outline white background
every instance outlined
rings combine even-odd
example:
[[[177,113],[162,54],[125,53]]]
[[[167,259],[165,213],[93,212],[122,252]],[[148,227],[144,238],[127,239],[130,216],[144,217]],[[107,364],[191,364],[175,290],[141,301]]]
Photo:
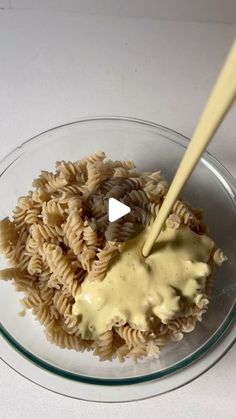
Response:
[[[234,0],[221,1],[216,0],[202,1],[173,0],[123,1],[66,1],[0,0],[0,158],[23,141],[46,129],[82,116],[107,114],[137,117],[154,121],[191,136],[207,97],[214,83],[217,74],[235,36],[236,4]],[[66,398],[44,390],[22,378],[4,364],[0,362],[0,410],[2,418],[102,418],[167,418],[233,418],[235,413],[234,405],[236,356],[234,347],[215,367],[189,385],[158,398],[126,405],[113,405],[83,402]],[[219,131],[210,149],[236,177],[236,145],[236,111],[234,107]]]

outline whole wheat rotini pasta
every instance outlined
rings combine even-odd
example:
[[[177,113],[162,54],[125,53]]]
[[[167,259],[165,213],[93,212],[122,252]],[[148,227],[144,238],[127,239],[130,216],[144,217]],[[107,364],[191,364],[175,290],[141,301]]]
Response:
[[[79,327],[80,319],[76,316],[69,314],[71,315],[68,315],[64,316],[63,325],[63,329],[69,334],[71,334],[75,336],[80,336],[80,332]]]
[[[0,250],[7,258],[10,266],[0,271],[0,279],[7,281],[12,280],[17,290],[24,292],[23,305],[26,310],[31,310],[36,319],[44,326],[48,341],[57,345],[61,348],[79,351],[92,350],[102,360],[110,360],[116,357],[122,362],[129,357],[135,361],[147,357],[159,356],[161,348],[170,342],[182,340],[184,334],[193,331],[207,309],[213,281],[209,275],[192,304],[184,304],[181,313],[165,322],[150,322],[149,330],[144,331],[115,317],[105,331],[95,339],[82,339],[80,327],[81,318],[73,314],[72,309],[76,297],[81,291],[81,285],[86,277],[93,281],[103,281],[109,268],[122,250],[122,242],[129,239],[134,234],[136,225],[152,224],[166,195],[169,186],[160,171],[141,173],[134,171],[136,165],[131,161],[118,161],[106,160],[105,152],[98,152],[93,155],[74,162],[66,161],[57,161],[55,173],[43,170],[33,182],[33,190],[19,199],[13,213],[12,220],[5,218],[0,222]],[[165,224],[172,229],[179,229],[183,224],[200,234],[208,231],[204,222],[202,210],[198,208],[192,209],[185,203],[178,199]],[[107,217],[107,202],[110,196],[135,209],[125,219],[109,224]],[[220,249],[215,248],[211,256],[211,264],[221,265],[227,258]]]
[[[134,329],[128,325],[126,325],[115,329],[119,336],[123,338],[123,339],[126,343],[129,349],[131,348],[139,345],[145,343],[148,334],[147,332],[143,332],[139,330]]]
[[[109,245],[109,243],[106,247],[97,254],[97,260],[95,260],[92,266],[90,274],[90,277],[97,280],[101,280],[103,279],[108,268],[109,264],[112,259],[118,252],[118,247],[114,245]]]
[[[227,260],[227,258],[224,254],[223,251],[219,248],[215,250],[213,254],[213,261],[219,266],[220,266],[224,263],[223,262]]]
[[[195,217],[195,216],[187,206],[186,204],[179,200],[177,200],[173,207],[173,213],[177,215],[181,220],[184,224],[189,224],[190,221],[196,218]]]
[[[70,298],[72,297],[66,295],[65,292],[61,291],[58,291],[54,293],[53,299],[53,303],[57,310],[59,314],[60,314],[65,317],[70,316],[72,313],[72,306],[73,298]]]
[[[42,259],[40,255],[35,253],[36,254],[33,254],[29,261],[28,266],[28,268],[27,268],[30,275],[40,274],[42,270]]]
[[[173,213],[171,214],[170,214],[166,221],[166,223],[167,227],[175,229],[178,229],[181,224],[181,220],[179,216],[177,214]]]
[[[100,336],[99,337],[95,343],[95,354],[99,356],[100,360],[109,360],[112,358],[113,352],[113,331],[108,330],[103,334]]]

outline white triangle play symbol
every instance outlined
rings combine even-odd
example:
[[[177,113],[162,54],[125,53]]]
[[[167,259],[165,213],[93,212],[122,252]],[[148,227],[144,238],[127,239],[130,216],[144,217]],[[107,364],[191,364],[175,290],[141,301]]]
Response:
[[[126,205],[122,203],[114,198],[109,198],[108,205],[108,218],[110,222],[113,222],[121,218],[127,214],[131,212],[131,208]]]

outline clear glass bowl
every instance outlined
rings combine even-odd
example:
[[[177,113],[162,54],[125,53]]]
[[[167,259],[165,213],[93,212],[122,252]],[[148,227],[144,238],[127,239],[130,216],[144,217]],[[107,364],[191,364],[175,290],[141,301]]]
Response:
[[[23,319],[18,314],[21,309],[20,300],[21,296],[9,282],[0,281],[0,298],[1,340],[0,355],[5,362],[25,377],[53,391],[77,398],[100,401],[125,401],[146,398],[174,389],[192,380],[214,364],[227,350],[232,344],[235,337],[235,304],[236,288],[235,284],[236,270],[236,231],[235,227],[236,215],[236,182],[221,164],[208,153],[205,153],[184,190],[183,196],[191,205],[202,207],[213,238],[224,251],[230,260],[215,272],[213,294],[209,308],[203,320],[192,333],[185,335],[183,340],[169,345],[163,349],[158,360],[144,360],[135,365],[131,360],[122,364],[117,361],[101,362],[90,353],[79,353],[59,348],[47,342],[42,328],[29,312]],[[76,160],[100,150],[104,150],[110,159],[133,159],[139,171],[147,171],[161,169],[170,182],[188,144],[188,139],[173,131],[153,123],[134,119],[110,117],[101,117],[83,120],[57,127],[36,136],[13,151],[0,164],[0,219],[10,214],[18,197],[25,194],[30,189],[32,180],[42,169],[53,170],[55,161],[60,160]],[[2,257],[0,263],[1,269],[7,265]]]

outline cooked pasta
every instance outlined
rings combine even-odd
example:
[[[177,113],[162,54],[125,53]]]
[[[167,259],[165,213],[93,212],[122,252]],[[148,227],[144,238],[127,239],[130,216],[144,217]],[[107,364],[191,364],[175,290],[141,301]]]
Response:
[[[8,257],[13,249],[13,247],[17,241],[18,232],[13,222],[10,221],[9,218],[4,218],[0,223],[0,251],[6,254]]]
[[[71,264],[67,257],[68,256],[63,255],[63,253],[62,248],[57,245],[44,243],[42,250],[42,257],[44,257],[50,269],[51,273],[55,275],[58,279],[58,283],[59,282],[64,285],[69,284],[73,281],[74,277],[74,272],[71,266]]]
[[[179,228],[181,224],[181,220],[179,216],[177,214],[173,213],[171,214],[170,214],[166,221],[167,228],[168,227],[173,229],[177,229]]]
[[[71,315],[72,313],[72,306],[71,302],[73,302],[73,297],[72,299],[70,295],[68,296],[64,293],[66,292],[58,291],[54,294],[53,298],[53,302],[59,314],[60,314],[66,317]]]
[[[52,199],[46,202],[43,202],[42,207],[42,216],[43,222],[44,224],[52,226],[61,225],[63,220],[64,212],[63,208],[62,207],[59,203]]]
[[[92,266],[90,274],[90,277],[97,280],[102,280],[104,277],[108,268],[109,264],[112,259],[118,252],[118,247],[113,245],[108,244],[104,249],[99,251],[97,255],[97,260],[95,260]]]
[[[99,356],[100,360],[111,360],[113,353],[113,331],[109,330],[100,336],[99,337],[95,343],[95,354]]]
[[[15,280],[21,277],[22,273],[17,267],[12,267],[14,268],[8,268],[0,270],[0,279],[7,280],[5,281],[14,279]]]
[[[40,274],[42,269],[42,259],[40,255],[35,253],[36,254],[33,254],[29,261],[28,266],[28,268],[27,268],[30,275]]]
[[[220,248],[219,248],[215,250],[213,254],[213,261],[219,266],[220,266],[224,263],[223,262],[227,260],[227,258],[224,254]]]
[[[139,344],[134,347],[130,350],[128,352],[126,356],[132,359],[136,362],[139,360],[143,359],[144,357],[148,356],[147,349],[147,344],[143,343],[144,344]]]
[[[128,325],[126,325],[115,329],[119,336],[123,338],[123,339],[126,343],[129,349],[138,345],[145,343],[148,334],[147,332],[143,332],[139,330],[134,329]]]
[[[83,225],[83,221],[80,215],[80,214],[79,210],[73,210],[68,216],[67,220],[63,226],[64,237],[65,243],[74,253],[75,255],[79,255],[81,253],[82,249],[82,243]]]
[[[177,200],[173,207],[173,213],[177,215],[181,220],[184,224],[189,224],[190,221],[194,218],[195,218],[194,214],[191,211],[187,206],[186,204],[179,200]]]
[[[43,325],[48,341],[64,348],[78,351],[91,350],[102,360],[111,360],[116,357],[122,362],[128,358],[136,361],[145,357],[158,357],[162,347],[171,342],[181,341],[185,333],[193,332],[197,322],[201,320],[208,307],[213,280],[211,275],[198,286],[198,293],[192,303],[182,303],[182,312],[163,322],[150,317],[149,330],[144,330],[126,322],[115,316],[104,332],[93,339],[83,339],[81,332],[81,317],[72,313],[76,297],[81,294],[81,285],[86,278],[92,281],[103,281],[111,265],[122,250],[122,242],[130,239],[136,233],[136,227],[152,224],[159,211],[169,186],[160,171],[140,173],[134,171],[136,165],[131,161],[118,161],[106,160],[105,152],[98,152],[77,162],[57,161],[55,173],[43,170],[33,182],[33,189],[25,196],[19,198],[11,220],[7,217],[0,221],[0,250],[7,258],[10,266],[0,271],[0,279],[7,281],[13,280],[16,290],[23,291],[25,295],[22,302],[25,310],[31,310],[36,319]],[[199,234],[207,232],[207,227],[204,222],[202,210],[198,208],[191,209],[185,202],[177,200],[166,222],[166,226],[174,231],[185,225]],[[107,202],[110,196],[133,208],[126,218],[113,223],[108,223],[107,212]],[[211,257],[211,264],[221,265],[227,258],[220,249],[214,248]]]
[[[76,336],[80,336],[80,331],[79,327],[80,319],[76,316],[69,314],[68,314],[64,317],[63,326],[64,330],[68,333]]]

